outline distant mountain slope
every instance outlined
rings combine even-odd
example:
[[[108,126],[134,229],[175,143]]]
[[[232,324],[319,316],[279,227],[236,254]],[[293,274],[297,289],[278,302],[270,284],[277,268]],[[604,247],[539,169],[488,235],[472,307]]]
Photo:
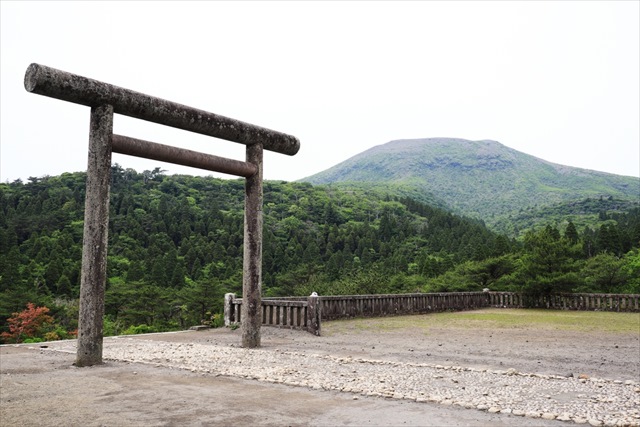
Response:
[[[374,184],[396,185],[420,190],[428,200],[439,200],[456,212],[482,219],[492,226],[501,221],[505,216],[529,207],[544,206],[589,198],[610,197],[637,202],[640,198],[640,179],[555,164],[518,151],[491,140],[473,141],[449,138],[430,138],[393,141],[367,150],[325,171],[301,180],[315,184],[366,182]]]

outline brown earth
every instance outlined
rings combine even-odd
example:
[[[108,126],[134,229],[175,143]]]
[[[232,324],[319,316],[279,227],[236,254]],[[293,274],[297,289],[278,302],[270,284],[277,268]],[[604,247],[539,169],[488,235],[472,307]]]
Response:
[[[322,391],[132,363],[108,361],[102,365],[88,368],[75,368],[72,364],[76,355],[39,347],[45,345],[0,346],[0,426],[26,426],[45,425],[86,426],[279,425],[301,425],[330,426],[336,425],[493,426],[560,426],[562,422],[518,417],[434,404],[354,395],[349,393]],[[311,354],[327,354],[374,359],[502,369],[514,368],[521,372],[534,372],[561,375],[577,374],[623,380],[640,378],[640,333],[598,333],[551,330],[540,331],[534,328],[498,329],[431,328],[428,333],[418,328],[375,330],[357,327],[353,322],[329,322],[323,325],[323,336],[317,337],[305,332],[271,328],[262,328],[262,344],[265,349],[279,349]],[[189,342],[225,346],[240,346],[240,330],[222,329],[204,331],[145,335],[135,338],[174,342]]]

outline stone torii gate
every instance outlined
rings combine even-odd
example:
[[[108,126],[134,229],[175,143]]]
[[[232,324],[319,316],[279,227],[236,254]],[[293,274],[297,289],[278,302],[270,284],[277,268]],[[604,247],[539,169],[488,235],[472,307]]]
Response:
[[[262,257],[263,149],[294,156],[300,148],[299,140],[293,136],[257,126],[70,73],[34,63],[27,68],[24,81],[25,89],[29,92],[91,107],[83,243],[78,336],[76,366],[89,366],[102,363],[104,299],[106,280],[111,160],[112,152],[141,157],[244,177],[245,181],[242,329],[242,346],[248,348],[260,347]],[[115,113],[185,130],[246,145],[246,161],[239,161],[113,134],[113,117]]]

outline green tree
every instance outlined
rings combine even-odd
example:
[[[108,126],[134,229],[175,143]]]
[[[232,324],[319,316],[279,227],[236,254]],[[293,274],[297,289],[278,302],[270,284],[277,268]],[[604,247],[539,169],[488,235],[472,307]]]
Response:
[[[608,252],[620,256],[622,248],[620,236],[618,228],[615,224],[607,223],[609,224],[603,224],[598,231],[596,238],[596,244],[598,252]]]
[[[202,278],[196,281],[187,279],[184,287],[178,291],[179,300],[186,308],[183,321],[190,325],[198,325],[207,319],[207,312],[215,313],[222,310],[223,300],[225,291],[217,280],[211,278],[206,268]]]
[[[564,237],[569,240],[572,244],[576,244],[579,240],[579,236],[576,228],[572,221],[569,221],[565,230]]]
[[[600,292],[611,293],[619,291],[629,278],[625,265],[625,261],[610,253],[601,253],[587,260],[582,273],[584,277],[585,285],[584,291],[591,292]]]
[[[640,249],[637,248],[627,253],[623,259],[625,264],[624,265],[624,269],[625,273],[629,279],[623,291],[623,292],[628,293],[640,293]]]
[[[529,232],[525,237],[523,255],[521,259],[522,264],[518,271],[523,284],[523,290],[532,295],[548,295],[558,292],[569,292],[574,288],[580,285],[580,279],[577,273],[575,257],[577,257],[573,246],[565,239],[560,239],[556,229],[548,227],[538,232]]]

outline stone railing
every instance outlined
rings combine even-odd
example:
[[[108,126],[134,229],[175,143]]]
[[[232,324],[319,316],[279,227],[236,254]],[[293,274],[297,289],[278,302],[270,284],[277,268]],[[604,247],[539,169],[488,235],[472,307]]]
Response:
[[[485,293],[478,292],[462,293],[399,294],[377,295],[323,296],[268,298],[262,298],[262,325],[305,330],[316,335],[320,335],[321,325],[321,320],[333,320],[357,317],[375,317],[445,311],[456,311],[481,308],[488,306],[488,300]],[[225,326],[241,323],[242,299],[230,293],[225,295],[224,314]]]
[[[262,298],[262,325],[305,330],[315,335],[320,335],[320,311],[319,296],[304,297]],[[234,293],[225,294],[224,317],[226,326],[241,323],[241,314],[242,298],[236,298]]]
[[[366,295],[332,296],[324,296],[320,297],[322,308],[322,320],[332,320],[356,317],[377,317],[395,315],[448,311],[458,311],[488,307],[488,301],[485,293],[479,292],[461,292],[457,293],[424,293],[402,294]]]
[[[517,308],[542,308],[568,310],[605,311],[632,312],[636,312],[640,311],[640,294],[600,294],[578,293],[572,294],[568,293],[534,296],[519,293],[507,292],[486,292],[489,301],[488,305],[492,307]]]
[[[533,296],[511,292],[452,292],[450,293],[432,293],[365,295],[294,297],[272,298],[262,298],[262,325],[305,330],[316,335],[320,335],[322,320],[334,320],[358,317],[377,317],[437,312],[470,310],[488,307],[513,308],[539,308],[573,310],[640,312],[640,294],[556,294],[549,296]],[[240,322],[242,299],[236,298],[234,294],[225,294],[225,326]]]

